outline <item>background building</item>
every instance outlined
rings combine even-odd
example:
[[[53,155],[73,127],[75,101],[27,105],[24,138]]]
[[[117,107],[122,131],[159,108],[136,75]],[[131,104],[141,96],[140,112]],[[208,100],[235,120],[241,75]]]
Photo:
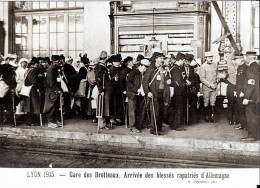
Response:
[[[79,53],[87,53],[91,60],[96,58],[102,49],[112,53],[122,53],[123,57],[129,55],[134,57],[138,54],[141,53],[149,57],[153,51],[158,51],[175,54],[179,51],[186,52],[192,52],[198,58],[203,58],[203,52],[210,50],[216,55],[221,54],[217,58],[223,61],[225,57],[232,49],[228,39],[223,40],[219,43],[211,44],[217,39],[224,34],[224,30],[213,6],[211,2],[203,1],[163,1],[157,2],[143,1],[119,1],[115,2],[111,1],[93,2],[72,1],[66,2],[21,2],[0,2],[0,54],[15,53],[21,57],[31,58],[34,56],[50,56],[53,54],[62,54],[76,58]],[[219,6],[233,36],[237,44],[243,53],[248,50],[259,51],[259,3],[256,1],[218,1]]]

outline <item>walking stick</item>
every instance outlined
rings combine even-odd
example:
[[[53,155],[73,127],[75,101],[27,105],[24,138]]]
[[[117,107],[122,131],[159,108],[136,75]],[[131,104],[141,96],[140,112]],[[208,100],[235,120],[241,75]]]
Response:
[[[62,92],[60,91],[58,92],[60,96],[59,95],[60,101],[60,109],[61,119],[62,129],[64,125],[63,117],[63,113],[62,100]]]
[[[147,115],[147,117],[146,121],[147,121],[149,122],[149,126],[151,122],[150,118],[149,111],[146,98],[144,97],[145,106]],[[146,123],[147,123],[148,122],[146,122]]]
[[[40,108],[40,115],[39,113],[40,121],[40,126],[42,127],[43,126],[42,122],[42,118],[41,107],[41,94],[39,89],[37,89],[38,94],[39,94]]]
[[[157,124],[156,119],[155,113],[154,104],[153,97],[151,98],[153,111],[154,123],[156,131],[156,135],[158,136]]]
[[[127,129],[128,127],[128,114],[127,103],[124,101],[126,100],[124,96],[124,94],[122,94],[123,101],[123,105],[125,118],[125,123]]]
[[[16,113],[15,115],[16,111],[15,103],[14,96],[15,90],[13,89],[11,90],[12,96],[12,102],[13,116],[14,122],[14,126],[15,128],[17,124],[16,119]]]
[[[101,119],[103,116],[103,108],[104,96],[101,94],[99,94],[98,97],[97,104],[96,117],[98,118],[98,122],[97,133],[99,133],[100,127]],[[104,92],[104,78],[105,74],[103,72],[103,81],[102,79],[103,84],[102,87]]]
[[[188,85],[186,91],[187,95],[185,96],[187,96],[186,101],[187,105],[186,103],[186,109],[187,107],[186,111],[187,120],[186,118],[187,121],[187,127],[189,123],[189,102],[188,89]]]

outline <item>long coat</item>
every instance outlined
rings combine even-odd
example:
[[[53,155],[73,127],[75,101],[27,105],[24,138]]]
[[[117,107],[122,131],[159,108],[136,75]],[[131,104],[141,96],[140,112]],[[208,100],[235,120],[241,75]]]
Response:
[[[46,90],[45,99],[44,108],[44,112],[48,112],[55,103],[59,96],[57,96],[59,95],[55,92],[62,91],[60,84],[57,80],[57,79],[59,76],[59,75],[58,71],[59,67],[53,66],[53,65],[48,68],[46,78]]]
[[[24,108],[22,109],[26,112],[29,112],[34,114],[38,114],[42,113],[43,96],[44,94],[44,74],[43,70],[42,70],[38,68],[33,68],[28,70],[26,79],[25,80],[25,86],[32,86],[30,93],[30,97],[24,97],[24,104],[23,102]],[[39,92],[37,91],[38,89],[39,91]]]

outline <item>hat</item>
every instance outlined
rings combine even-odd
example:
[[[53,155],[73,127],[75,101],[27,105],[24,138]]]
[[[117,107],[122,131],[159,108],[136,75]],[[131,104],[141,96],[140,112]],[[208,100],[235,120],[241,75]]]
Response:
[[[205,52],[205,57],[213,57],[212,53],[210,52]]]
[[[18,63],[19,66],[22,62],[26,62],[28,64],[29,63],[29,59],[23,58],[21,58]]]
[[[114,62],[121,62],[122,61],[122,57],[121,54],[116,54],[114,60]]]
[[[35,57],[32,57],[32,59],[30,63],[30,64],[39,63],[39,59]]]
[[[107,52],[106,51],[102,51],[99,57],[101,60],[108,58],[107,57]]]
[[[172,54],[170,54],[170,55],[172,59],[176,59],[174,55]]]
[[[69,57],[67,58],[65,58],[65,62],[72,61],[73,61],[73,59]]]
[[[185,60],[190,61],[190,62],[194,59],[194,55],[190,54],[186,54],[185,56]]]
[[[18,64],[14,63],[16,62],[11,61],[9,64],[14,67],[18,67]]]
[[[140,54],[139,53],[136,59],[136,61],[140,61],[145,58],[144,57],[144,56]]]
[[[6,60],[8,58],[12,59],[16,59],[18,57],[14,54],[7,54],[4,59]]]
[[[254,51],[248,51],[247,50],[246,55],[250,55],[255,56],[256,54],[256,52]]]
[[[149,60],[147,59],[142,59],[141,61],[141,65],[149,66],[150,64]]]
[[[185,59],[185,55],[182,53],[178,52],[176,56],[176,60],[179,61],[177,60]]]
[[[163,53],[161,53],[155,52],[154,55],[155,58],[160,57],[165,57]]]
[[[65,57],[62,53],[60,56],[60,61],[61,59],[65,60]]]
[[[233,59],[237,59],[244,58],[243,54],[241,53],[239,54],[234,54],[234,55]]]
[[[60,60],[60,56],[58,55],[52,55],[52,61],[59,61]]]
[[[129,61],[133,61],[133,58],[129,56],[128,56],[124,59],[124,63],[127,63]]]

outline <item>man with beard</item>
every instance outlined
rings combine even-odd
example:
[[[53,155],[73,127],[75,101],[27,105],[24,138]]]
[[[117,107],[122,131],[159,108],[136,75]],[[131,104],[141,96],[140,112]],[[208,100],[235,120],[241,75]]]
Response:
[[[164,55],[161,53],[157,53],[154,57],[155,62],[154,67],[151,67],[151,71],[147,72],[144,77],[143,84],[144,90],[147,96],[151,99],[152,103],[150,104],[151,110],[151,121],[152,127],[150,131],[150,133],[156,135],[156,128],[158,132],[158,135],[162,135],[162,126],[163,118],[164,106],[170,102],[169,91],[170,93],[168,84],[170,84],[170,81],[168,76],[166,76],[166,72],[163,66],[164,59]]]
[[[123,98],[123,93],[122,88],[119,81],[121,68],[121,61],[122,59],[121,54],[119,54],[111,56],[112,66],[108,69],[110,77],[114,91],[114,96],[113,107],[115,115],[114,117],[115,119],[114,125],[115,124],[119,126],[123,125],[126,123],[124,117]]]
[[[7,85],[8,89],[4,97],[2,98],[0,98],[0,122],[3,122],[5,125],[14,123],[13,120],[12,116],[13,114],[12,109],[12,105],[17,105],[17,98],[15,94],[15,104],[13,104],[12,99],[12,91],[13,93],[17,85],[16,80],[16,76],[15,69],[16,68],[11,65],[16,65],[15,61],[16,61],[17,56],[13,54],[9,54],[3,59],[5,60],[0,66],[0,80],[1,80]],[[2,88],[0,88],[0,89],[4,89]]]
[[[184,113],[183,115],[184,109],[184,102],[185,86],[188,81],[186,82],[182,73],[182,67],[184,62],[185,56],[184,54],[180,53],[178,53],[176,57],[176,61],[171,71],[171,84],[170,86],[174,87],[174,94],[171,100],[170,119],[169,117],[170,128],[177,131],[183,131],[185,130],[183,126],[184,122]]]
[[[35,60],[29,63],[27,72],[25,74],[26,76],[24,84],[26,86],[32,86],[30,93],[30,97],[24,96],[24,100],[23,107],[24,111],[27,112],[27,124],[31,126],[35,125],[35,126],[39,125],[39,119],[37,119],[37,115],[42,114],[43,106],[43,102],[42,97],[44,93],[45,89],[44,86],[45,75],[44,77],[44,72],[41,67],[40,69],[40,65],[39,61]]]
[[[64,105],[65,117],[67,118],[71,118],[71,99],[74,95],[77,90],[79,85],[77,72],[76,71],[72,65],[73,59],[71,58],[65,58],[65,62],[62,67],[62,76],[65,83],[68,88],[69,92],[65,92],[63,93],[64,101]]]
[[[252,52],[250,51],[246,53],[246,63],[248,67],[246,73],[244,86],[245,90],[244,96],[243,103],[246,107],[246,114],[248,130],[248,136],[244,138],[240,139],[243,141],[250,141],[259,140],[259,88],[259,65],[257,61],[256,60],[256,52]]]
[[[196,114],[197,102],[198,100],[197,93],[199,90],[199,80],[198,76],[194,71],[194,67],[191,67],[191,63],[194,59],[194,56],[191,54],[186,54],[185,57],[184,66],[182,69],[183,75],[184,73],[184,78],[186,82],[184,94],[184,113],[185,121],[186,125],[191,125],[197,122],[197,118],[198,114]],[[187,111],[188,109],[188,113]]]
[[[145,94],[143,88],[143,84],[142,84],[144,73],[148,67],[150,63],[147,59],[143,59],[138,67],[134,69],[129,74],[126,81],[127,89],[126,96],[128,97],[129,113],[128,111],[129,117],[129,122],[131,132],[140,133],[142,128],[143,128],[145,113]]]
[[[48,127],[52,128],[56,128],[60,126],[61,126],[61,122],[59,121],[61,117],[59,112],[60,102],[59,98],[62,91],[61,84],[61,78],[59,74],[60,68],[60,56],[56,55],[52,55],[52,65],[48,68],[46,78],[46,92],[45,96],[44,113],[46,113],[47,120],[48,124]]]

